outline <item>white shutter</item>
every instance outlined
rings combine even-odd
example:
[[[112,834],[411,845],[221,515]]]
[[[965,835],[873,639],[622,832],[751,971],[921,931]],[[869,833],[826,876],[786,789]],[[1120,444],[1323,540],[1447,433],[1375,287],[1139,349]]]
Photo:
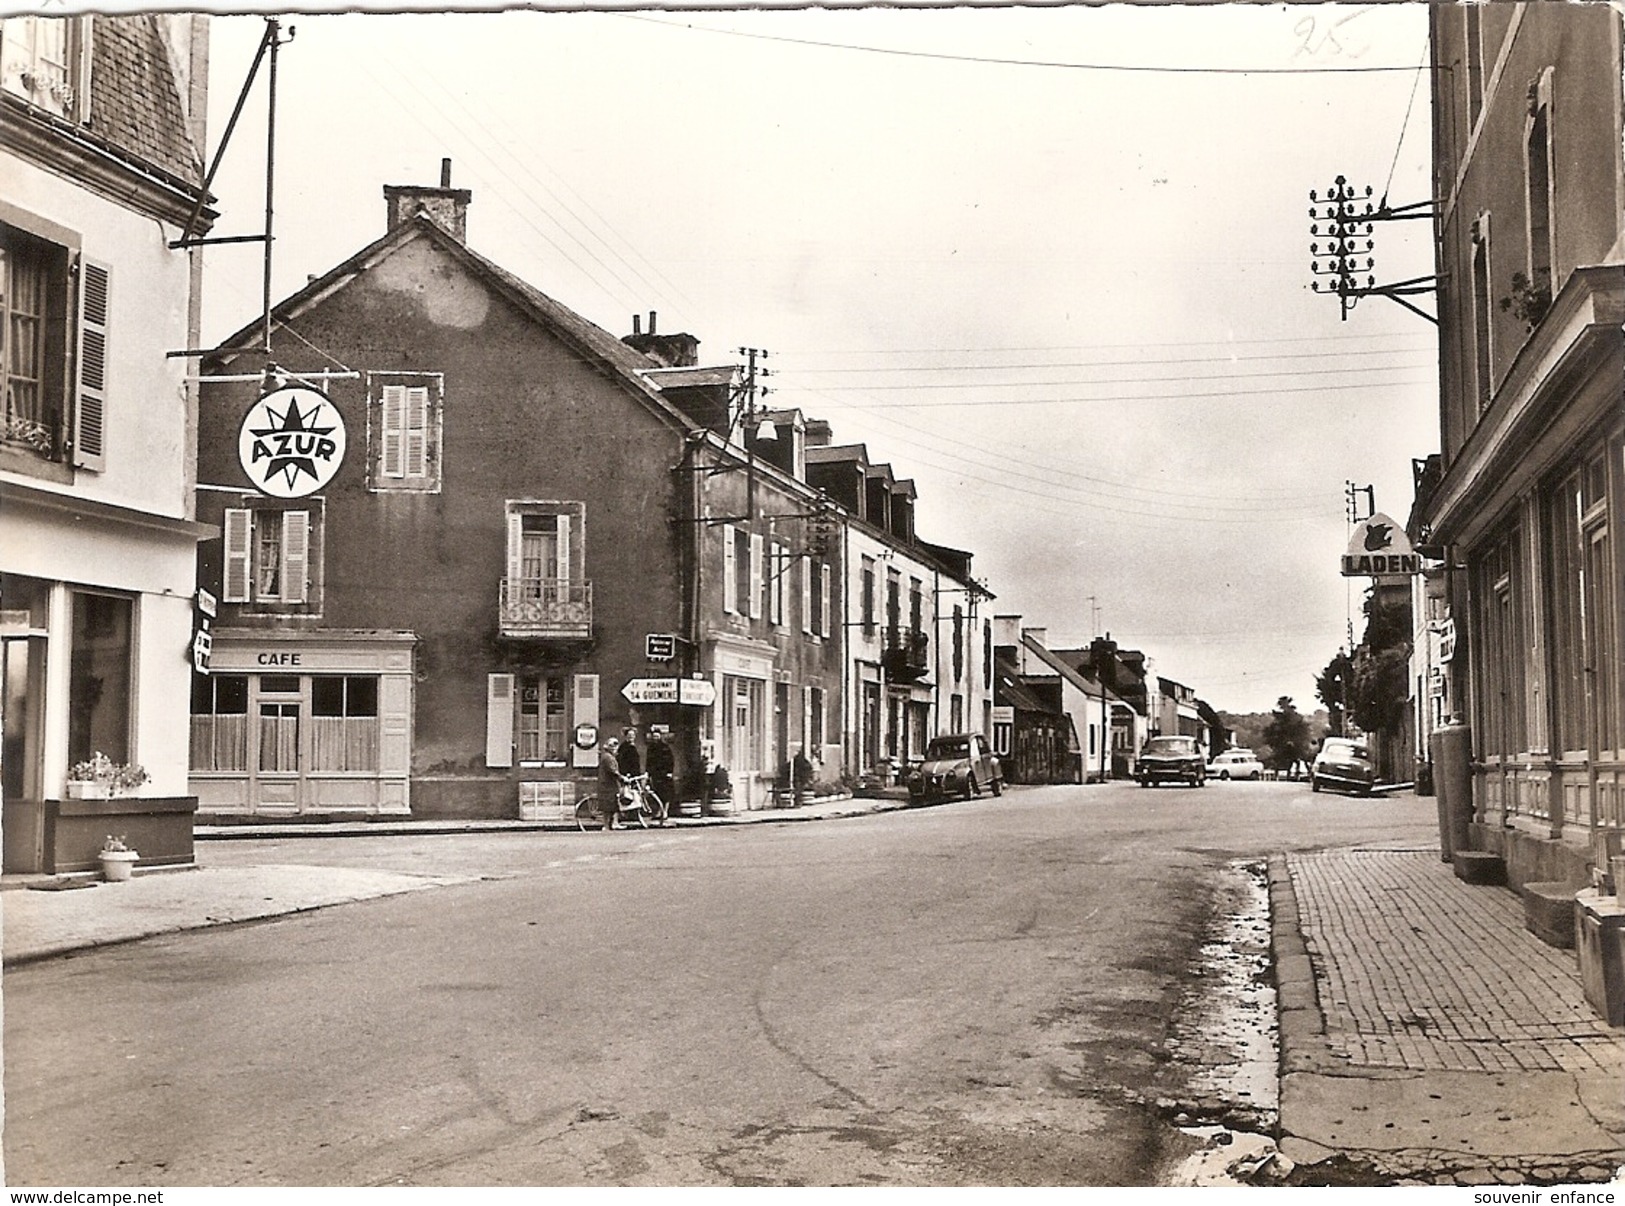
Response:
[[[404,476],[411,478],[421,478],[427,476],[427,450],[429,419],[428,391],[426,387],[413,387],[405,390],[404,425],[405,446],[404,459]]]
[[[229,603],[246,603],[250,601],[250,563],[252,544],[252,512],[246,509],[227,509],[224,514],[223,533],[224,554],[222,572],[222,601]]]
[[[786,565],[785,547],[776,542],[771,545],[767,571],[769,576],[768,591],[768,621],[776,626],[783,623],[784,586],[783,575]]]
[[[751,618],[758,619],[762,614],[763,590],[763,560],[764,546],[763,537],[755,532],[749,535],[750,578],[750,594],[748,612]]]
[[[310,513],[305,511],[287,511],[282,514],[283,528],[281,578],[281,602],[304,603],[307,599],[309,575]]]
[[[486,750],[485,759],[488,768],[507,768],[513,766],[514,694],[515,675],[508,673],[488,673]]]
[[[739,612],[739,602],[737,598],[736,558],[735,531],[732,525],[724,525],[720,528],[723,544],[723,611],[732,614]]]
[[[521,561],[522,549],[522,515],[517,511],[510,509],[507,513],[507,577],[511,580],[516,580],[522,577]]]
[[[599,674],[579,674],[574,676],[572,691],[572,723],[577,726],[585,724],[597,727],[600,722],[600,707]],[[585,769],[597,766],[598,752],[596,748],[582,748],[571,741],[572,766]]]
[[[99,472],[105,469],[105,430],[107,347],[110,305],[110,270],[104,265],[81,257],[79,267],[76,379],[73,401],[73,465]]]
[[[818,633],[827,638],[831,632],[831,567],[825,562],[819,566],[821,587],[819,603]]]
[[[802,573],[801,577],[802,587],[802,632],[809,634],[813,632],[815,621],[813,606],[813,593],[812,588],[814,568],[811,559],[802,561]]]
[[[556,577],[562,582],[568,582],[572,579],[571,568],[571,516],[567,513],[560,513],[557,517]]]
[[[400,478],[405,474],[404,451],[406,420],[406,387],[398,385],[385,385],[382,390],[381,409],[380,460],[380,475],[387,478]]]

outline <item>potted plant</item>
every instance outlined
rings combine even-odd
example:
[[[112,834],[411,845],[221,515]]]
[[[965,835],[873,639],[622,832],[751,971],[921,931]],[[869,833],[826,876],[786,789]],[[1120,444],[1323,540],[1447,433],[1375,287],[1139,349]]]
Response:
[[[139,857],[138,852],[128,847],[123,837],[108,835],[99,854],[99,860],[104,879],[109,882],[125,882],[131,879],[134,866]]]
[[[115,797],[136,789],[150,780],[150,775],[138,764],[116,763],[99,751],[90,759],[77,763],[70,769],[67,780],[67,793],[69,799],[90,799]]]

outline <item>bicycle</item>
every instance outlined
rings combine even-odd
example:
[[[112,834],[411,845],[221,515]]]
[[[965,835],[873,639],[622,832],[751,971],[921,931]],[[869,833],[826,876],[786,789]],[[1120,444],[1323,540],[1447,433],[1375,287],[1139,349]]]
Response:
[[[615,817],[624,824],[635,822],[640,828],[647,828],[651,823],[664,826],[668,815],[668,806],[649,783],[647,774],[628,778],[625,791],[616,794]],[[579,830],[600,829],[606,825],[606,817],[593,794],[580,799],[575,808],[575,819]]]

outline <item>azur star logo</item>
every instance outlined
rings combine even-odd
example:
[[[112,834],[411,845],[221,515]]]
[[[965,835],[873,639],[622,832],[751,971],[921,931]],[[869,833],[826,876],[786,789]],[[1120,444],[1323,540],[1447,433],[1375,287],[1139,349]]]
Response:
[[[317,426],[317,419],[324,403],[318,402],[301,414],[297,398],[291,398],[280,415],[270,406],[265,407],[273,422],[270,426],[249,429],[255,440],[251,459],[256,463],[263,457],[269,459],[261,479],[268,484],[282,473],[288,491],[294,490],[301,474],[307,474],[318,483],[321,477],[315,463],[317,458],[329,459],[335,449],[335,442],[329,438],[334,430],[333,425]]]

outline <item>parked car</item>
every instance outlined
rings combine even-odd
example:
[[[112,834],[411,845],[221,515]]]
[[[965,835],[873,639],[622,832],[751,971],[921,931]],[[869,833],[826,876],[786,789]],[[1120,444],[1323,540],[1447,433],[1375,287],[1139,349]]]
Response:
[[[985,737],[979,733],[937,735],[928,743],[922,762],[908,773],[907,782],[911,802],[918,803],[958,796],[968,799],[978,795],[987,787],[995,797],[1003,793],[1004,777],[998,758],[992,754]]]
[[[1223,752],[1206,765],[1206,775],[1224,780],[1237,779],[1261,779],[1264,767],[1251,750],[1239,747]]]
[[[1324,786],[1339,789],[1363,796],[1369,795],[1375,784],[1375,772],[1367,745],[1363,740],[1351,738],[1327,737],[1311,766],[1310,781],[1312,791],[1319,792]]]
[[[1164,782],[1184,782],[1196,787],[1205,785],[1206,763],[1199,745],[1193,736],[1160,736],[1150,738],[1141,749],[1135,776],[1143,788]]]

